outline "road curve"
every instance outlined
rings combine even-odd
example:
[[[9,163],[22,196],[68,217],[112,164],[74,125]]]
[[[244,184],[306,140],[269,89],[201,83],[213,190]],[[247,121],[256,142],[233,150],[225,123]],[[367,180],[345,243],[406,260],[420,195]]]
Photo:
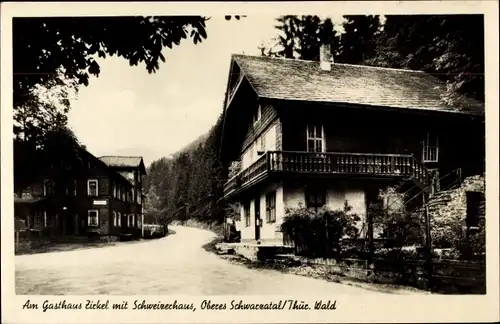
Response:
[[[60,252],[16,256],[16,293],[35,295],[94,295],[98,294],[115,295],[238,295],[282,295],[357,294],[361,295],[379,293],[373,290],[283,273],[277,271],[264,269],[249,269],[240,265],[233,264],[203,249],[203,245],[215,238],[212,232],[194,228],[182,227],[171,227],[176,233],[160,239],[137,242],[121,243],[115,246]]]

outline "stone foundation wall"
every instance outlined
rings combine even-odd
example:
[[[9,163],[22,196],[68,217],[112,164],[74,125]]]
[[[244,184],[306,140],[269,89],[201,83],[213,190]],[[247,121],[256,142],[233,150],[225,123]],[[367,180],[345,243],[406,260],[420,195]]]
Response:
[[[257,246],[242,244],[240,244],[234,247],[234,249],[235,253],[251,261],[258,261],[258,255],[259,247]]]
[[[445,194],[448,195],[446,203],[436,205],[429,213],[431,222],[431,232],[433,240],[439,245],[438,242],[443,241],[448,241],[452,238],[458,238],[464,235],[466,230],[467,202],[466,193],[471,191],[485,193],[485,179],[483,174],[469,177],[465,179],[460,187],[456,189],[450,190]],[[428,204],[432,204],[430,200]]]

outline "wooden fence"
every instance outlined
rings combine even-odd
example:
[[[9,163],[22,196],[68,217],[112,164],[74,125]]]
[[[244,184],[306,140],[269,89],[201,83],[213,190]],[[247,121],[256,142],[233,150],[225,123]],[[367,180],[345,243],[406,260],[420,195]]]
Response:
[[[303,264],[326,266],[330,272],[344,276],[365,281],[392,284],[401,284],[430,290],[435,292],[449,294],[486,294],[486,273],[484,261],[434,260],[431,265],[431,271],[429,271],[429,264],[424,260],[398,260],[374,259],[370,262],[366,260],[356,259],[345,259],[338,261],[333,259],[313,258],[294,256],[293,258]]]

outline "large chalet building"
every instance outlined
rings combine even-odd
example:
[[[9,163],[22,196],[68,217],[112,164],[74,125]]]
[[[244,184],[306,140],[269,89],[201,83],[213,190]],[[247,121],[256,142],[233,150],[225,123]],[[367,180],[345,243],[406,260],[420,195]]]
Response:
[[[14,197],[16,220],[22,220],[29,231],[43,233],[49,236],[88,236],[117,237],[126,234],[137,237],[141,235],[143,212],[142,203],[144,199],[142,189],[143,178],[146,172],[142,157],[105,156],[98,159],[82,147],[78,158],[71,162],[63,162],[61,166],[53,164],[40,174],[36,180]]]
[[[366,222],[367,206],[377,199],[379,190],[391,185],[402,184],[405,190],[428,190],[432,193],[447,185],[445,175],[452,173],[461,179],[484,172],[485,142],[483,104],[472,99],[461,97],[448,98],[445,84],[426,72],[332,63],[329,47],[322,46],[320,62],[241,55],[232,55],[224,111],[221,159],[230,170],[229,178],[224,187],[224,200],[241,205],[241,218],[237,225],[242,242],[283,244],[284,240],[280,227],[287,209],[301,206],[315,208],[326,206],[332,209],[343,209],[345,202]]]

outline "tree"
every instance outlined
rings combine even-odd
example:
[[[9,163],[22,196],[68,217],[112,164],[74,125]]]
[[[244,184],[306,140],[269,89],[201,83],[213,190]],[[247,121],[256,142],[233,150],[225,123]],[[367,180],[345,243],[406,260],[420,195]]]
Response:
[[[343,24],[344,33],[339,36],[328,19],[322,20],[316,16],[284,16],[279,18],[276,28],[279,34],[277,39],[279,50],[261,48],[261,54],[270,56],[293,57],[309,60],[319,60],[319,48],[320,44],[331,44],[333,54],[337,62],[344,63],[416,70],[422,70],[436,76],[447,83],[447,92],[442,99],[445,103],[452,104],[465,94],[484,102],[484,19],[482,15],[389,15],[385,17],[360,15],[351,16],[347,15]]]
[[[45,133],[43,137],[38,137],[36,145],[31,141],[26,141],[18,139],[14,139],[14,189],[16,193],[22,192],[41,171],[51,166],[57,169],[57,177],[64,178],[67,170],[66,165],[78,166],[82,164],[81,145],[72,131],[66,127],[51,128],[51,129]]]
[[[189,38],[196,44],[207,38],[205,22],[210,18],[199,16],[151,16],[145,17],[135,16],[125,17],[59,17],[17,18],[13,19],[13,91],[15,135],[22,139],[24,133],[44,132],[48,126],[65,125],[71,94],[77,92],[79,85],[88,85],[90,75],[99,76],[101,67],[96,59],[114,55],[125,58],[133,67],[143,63],[150,74],[159,70],[159,61],[166,62],[162,50],[166,47],[171,48],[178,45],[184,40]],[[51,102],[44,100],[43,93],[52,93]],[[233,16],[225,16],[225,20],[230,20]],[[237,20],[243,17],[236,15]]]
[[[468,95],[484,102],[484,19],[482,15],[416,15],[412,16],[388,15],[386,19],[383,29],[377,36],[375,54],[372,58],[365,60],[364,64],[379,66],[423,70],[434,75],[447,83],[448,91],[447,102],[451,103],[462,95]]]
[[[263,46],[260,47],[262,56],[266,56],[292,58],[299,58],[305,60],[319,60],[319,48],[321,44],[330,44],[333,52],[337,48],[338,38],[335,31],[333,22],[329,19],[322,20],[317,16],[297,16],[289,15],[276,18],[277,25],[274,27],[280,32],[276,40],[277,44],[271,48],[267,48]]]
[[[147,201],[153,203],[148,208],[147,212],[158,213],[165,219],[184,219],[186,210],[186,202],[189,207],[188,217],[206,221],[214,220],[219,222],[224,218],[225,206],[218,203],[223,194],[223,184],[227,175],[218,158],[222,128],[222,115],[208,133],[201,142],[195,141],[180,152],[176,153],[172,159],[163,158],[153,162],[149,168],[145,184]]]
[[[367,59],[373,57],[376,43],[375,42],[376,37],[380,30],[380,21],[379,16],[365,15],[346,15],[343,27],[345,31],[340,38],[339,61],[344,63],[359,64],[363,62]]]
[[[207,37],[205,29],[206,17],[196,16],[177,16],[173,17],[81,17],[77,18],[65,17],[27,18],[17,18],[13,20],[14,82],[15,103],[19,103],[22,96],[27,94],[37,85],[44,85],[59,78],[61,74],[71,79],[76,79],[81,84],[88,84],[89,75],[99,76],[100,68],[95,56],[103,58],[116,55],[125,59],[132,65],[144,63],[149,73],[155,72],[159,66],[159,60],[166,61],[161,51],[165,47],[171,48],[175,45],[179,45],[182,40],[191,37],[195,44]]]

